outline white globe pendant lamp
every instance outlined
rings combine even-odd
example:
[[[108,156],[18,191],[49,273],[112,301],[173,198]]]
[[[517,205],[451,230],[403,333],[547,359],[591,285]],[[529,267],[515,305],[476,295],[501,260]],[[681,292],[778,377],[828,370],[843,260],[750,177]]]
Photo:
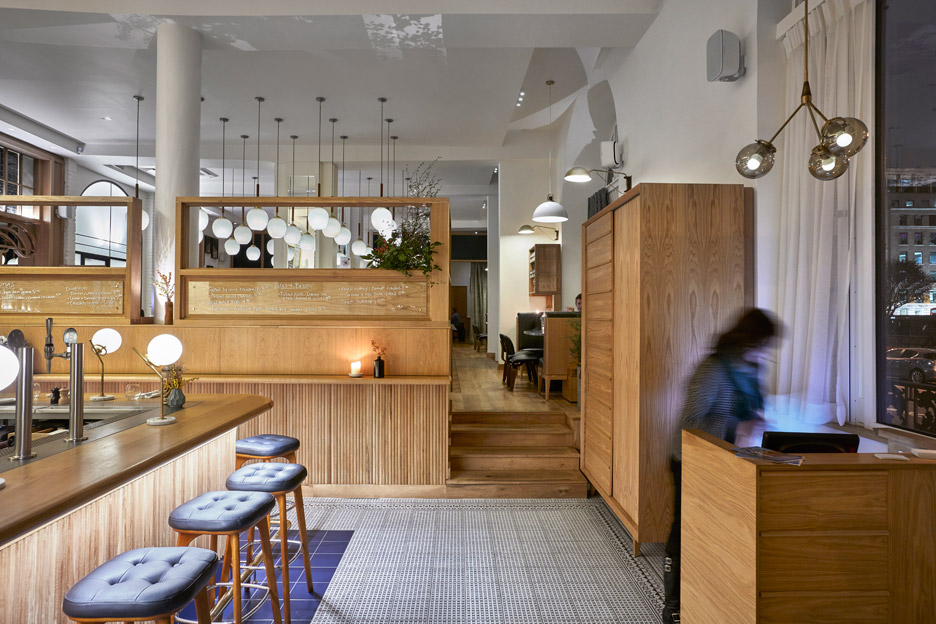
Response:
[[[234,238],[230,238],[225,241],[224,246],[225,253],[229,256],[234,256],[238,254],[240,250],[240,245]]]
[[[532,216],[532,220],[536,222],[551,223],[556,223],[568,221],[568,214],[562,205],[554,201],[551,186],[553,172],[552,159],[552,143],[551,139],[552,123],[552,114],[551,110],[552,100],[552,86],[555,84],[553,80],[548,80],[546,84],[549,90],[549,125],[547,129],[547,137],[549,158],[547,171],[549,191],[546,201],[538,205]]]
[[[268,253],[268,254],[273,255],[275,250],[274,241],[273,239],[268,240],[268,241],[266,245],[266,249]]]
[[[308,226],[310,230],[324,230],[329,224],[331,220],[328,211],[323,208],[317,207],[309,210],[307,218],[308,220]]]
[[[288,245],[294,245],[298,244],[302,235],[302,231],[294,225],[289,225],[283,237],[285,241]]]
[[[341,225],[339,221],[333,217],[330,217],[322,230],[324,235],[330,238],[335,238],[339,233],[341,229]]]
[[[204,238],[204,231],[199,231],[198,236],[198,243],[200,244],[203,242]]]
[[[223,207],[222,209],[222,216],[214,221],[212,224],[211,229],[215,237],[222,240],[230,237],[233,231],[233,223],[223,215]]]
[[[251,228],[244,225],[238,225],[233,231],[233,237],[239,245],[245,245],[251,241],[253,236]]]
[[[335,242],[339,245],[347,245],[351,240],[352,235],[350,230],[346,227],[341,227],[338,233],[334,238]]]
[[[246,221],[249,228],[254,231],[261,231],[266,228],[270,220],[269,216],[265,210],[259,207],[255,207],[247,212]]]
[[[289,247],[287,250],[287,258],[288,262],[292,262],[294,260],[295,256],[295,251],[293,247]]]
[[[356,239],[351,245],[351,250],[353,254],[357,256],[361,256],[366,255],[367,250],[367,246],[365,242],[360,239]]]
[[[247,248],[246,253],[247,258],[251,261],[255,261],[259,260],[261,256],[261,251],[256,245],[252,245]]]
[[[308,233],[302,234],[298,245],[301,250],[306,251],[310,251],[314,250],[315,246],[315,239]]]
[[[381,207],[374,210],[371,214],[371,223],[373,227],[379,231],[383,229],[393,221],[393,216],[390,210],[386,208]]]
[[[274,217],[267,223],[267,232],[271,238],[276,239],[283,238],[287,230],[288,226],[285,220],[279,217]]]
[[[203,209],[199,209],[199,216],[198,214],[199,221],[198,226],[200,231],[204,231],[207,227],[210,219],[208,213]],[[147,214],[144,218],[144,222],[148,224],[149,220]],[[222,184],[222,190],[223,188],[223,182]]]

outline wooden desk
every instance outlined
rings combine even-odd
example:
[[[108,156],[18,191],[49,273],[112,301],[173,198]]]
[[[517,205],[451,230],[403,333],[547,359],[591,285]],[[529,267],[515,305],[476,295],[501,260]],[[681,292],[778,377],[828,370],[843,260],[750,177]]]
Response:
[[[936,606],[936,461],[915,459],[903,462],[876,459],[873,454],[809,454],[800,467],[737,458],[727,443],[697,431],[683,431],[682,516],[682,618],[687,624],[808,623],[903,624],[935,621]]]

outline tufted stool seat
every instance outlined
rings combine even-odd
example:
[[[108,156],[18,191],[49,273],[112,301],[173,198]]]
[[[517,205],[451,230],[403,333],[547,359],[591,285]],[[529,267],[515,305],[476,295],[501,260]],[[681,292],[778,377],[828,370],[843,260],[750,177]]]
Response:
[[[296,463],[296,452],[300,445],[300,441],[293,437],[271,434],[263,434],[237,440],[235,445],[236,461],[235,468],[239,469],[249,460],[270,460],[276,458],[283,458],[290,463]]]
[[[275,504],[275,497],[268,493],[245,491],[216,491],[203,494],[179,506],[170,513],[169,524],[177,533],[177,544],[184,547],[201,535],[209,535],[212,549],[217,549],[217,536],[226,536],[225,554],[220,582],[216,586],[231,586],[234,605],[234,621],[239,624],[250,615],[242,612],[242,587],[252,587],[268,591],[273,607],[273,616],[277,624],[281,622],[280,604],[275,579],[275,568],[271,542],[268,517]],[[256,569],[249,550],[246,564],[242,566],[240,559],[240,533],[255,528],[259,530],[262,557],[267,579],[273,579],[265,585],[243,582],[250,573],[246,571],[242,576],[242,568],[248,570]],[[231,583],[227,582],[230,571]]]
[[[155,620],[160,623],[169,623],[173,615],[195,599],[199,624],[210,624],[210,616],[205,588],[217,570],[218,556],[210,550],[186,547],[142,548],[120,554],[97,568],[70,588],[63,601],[63,613],[76,622],[120,620],[124,621]]]
[[[287,494],[292,493],[294,497],[300,548],[298,555],[302,555],[308,592],[313,594],[313,587],[301,485],[307,474],[306,468],[299,464],[266,462],[247,465],[237,470],[228,477],[225,485],[229,490],[236,491],[268,492],[276,498],[280,520],[277,534],[274,539],[279,538],[282,556],[282,580],[284,589],[289,587],[289,556],[287,532]],[[290,595],[287,589],[283,590],[283,612],[285,622],[290,623]]]

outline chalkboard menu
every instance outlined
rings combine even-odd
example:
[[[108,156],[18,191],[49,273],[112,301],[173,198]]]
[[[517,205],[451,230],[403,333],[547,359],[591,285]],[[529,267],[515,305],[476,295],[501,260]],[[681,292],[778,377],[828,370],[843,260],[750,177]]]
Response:
[[[0,285],[0,314],[114,315],[122,315],[124,311],[124,285],[122,280],[38,279],[34,276],[22,276],[4,275]]]
[[[198,281],[188,280],[187,317],[225,315],[249,317],[294,316],[387,317],[425,317],[428,313],[428,284],[424,281],[286,281],[261,282],[216,280]]]

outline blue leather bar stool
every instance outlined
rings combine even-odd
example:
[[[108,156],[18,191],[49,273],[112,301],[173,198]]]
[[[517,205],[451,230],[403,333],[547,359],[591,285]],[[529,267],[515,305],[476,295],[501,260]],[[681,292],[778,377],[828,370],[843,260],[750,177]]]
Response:
[[[206,588],[217,570],[218,556],[211,550],[188,547],[142,548],[120,554],[98,567],[71,587],[63,599],[63,613],[75,622],[107,622],[117,620],[128,622],[155,620],[157,624],[170,624],[174,615],[194,599],[198,624],[211,624],[210,608]]]
[[[293,437],[271,434],[263,434],[237,440],[235,449],[236,455],[235,470],[239,469],[249,460],[269,461],[275,458],[283,458],[289,463],[297,464],[296,452],[300,445],[300,441]]]
[[[234,623],[239,624],[253,612],[244,614],[242,607],[242,587],[251,587],[268,591],[273,607],[273,616],[276,623],[281,624],[281,616],[270,537],[268,516],[274,507],[275,499],[269,493],[251,492],[214,491],[203,494],[181,505],[170,513],[169,524],[177,533],[177,546],[185,546],[201,535],[226,536],[226,546],[221,581],[216,585],[233,587]],[[255,527],[258,529],[267,580],[266,585],[241,582],[240,533]],[[227,582],[227,572],[232,571],[232,582]],[[248,560],[244,567],[253,566],[252,562]]]
[[[286,527],[287,495],[293,492],[300,540],[300,551],[303,561],[308,592],[313,592],[307,534],[301,485],[307,474],[306,468],[300,464],[267,462],[247,465],[232,473],[226,481],[226,487],[233,491],[267,492],[276,498],[280,520],[278,533],[281,549],[281,562],[283,589],[283,611],[286,624],[290,624],[289,567],[288,537]]]

